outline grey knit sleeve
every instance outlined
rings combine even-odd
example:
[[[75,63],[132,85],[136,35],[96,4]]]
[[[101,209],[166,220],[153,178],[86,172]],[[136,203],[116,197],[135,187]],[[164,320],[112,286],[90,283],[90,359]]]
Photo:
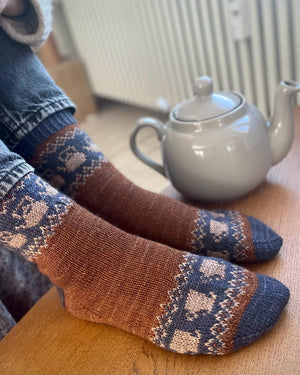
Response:
[[[45,41],[49,34],[51,29],[51,0],[30,0],[28,8],[25,14],[19,17],[8,17],[0,14],[0,25],[11,38],[21,43],[29,45],[33,50],[37,50],[41,44]]]

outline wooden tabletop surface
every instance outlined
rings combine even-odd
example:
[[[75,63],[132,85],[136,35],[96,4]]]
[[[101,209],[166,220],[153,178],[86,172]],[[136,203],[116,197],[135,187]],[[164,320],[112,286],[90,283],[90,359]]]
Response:
[[[42,374],[123,374],[168,374],[172,375],[183,374],[219,375],[223,374],[288,375],[300,375],[300,369],[300,108],[296,108],[296,138],[289,154],[278,166],[272,168],[266,180],[254,191],[247,196],[235,202],[227,204],[221,207],[237,209],[254,216],[268,224],[284,238],[284,245],[278,256],[270,262],[248,266],[249,269],[277,278],[290,288],[291,295],[290,300],[278,323],[259,340],[233,354],[224,357],[180,355],[162,349],[144,340],[110,326],[91,323],[74,318],[61,307],[56,290],[52,289],[44,296],[0,343],[0,374],[29,375]],[[169,187],[164,193],[177,199],[183,198]]]

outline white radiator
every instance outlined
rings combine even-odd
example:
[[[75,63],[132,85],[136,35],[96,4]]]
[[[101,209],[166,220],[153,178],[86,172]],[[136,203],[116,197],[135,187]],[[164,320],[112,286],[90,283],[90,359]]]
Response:
[[[248,100],[258,105],[261,111],[267,116],[270,112],[277,83],[280,79],[291,79],[300,80],[300,0],[100,0],[63,0],[63,5],[76,47],[85,65],[94,94],[124,102],[159,110],[165,110],[168,103],[172,106],[192,95],[192,82],[196,76],[208,75],[213,78],[215,90],[236,91],[244,93]]]

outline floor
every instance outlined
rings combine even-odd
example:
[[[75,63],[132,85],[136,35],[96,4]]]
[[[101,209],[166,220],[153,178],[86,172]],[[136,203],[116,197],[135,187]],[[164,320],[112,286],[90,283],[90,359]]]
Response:
[[[129,139],[138,118],[146,116],[156,117],[162,121],[166,121],[166,116],[144,109],[134,107],[123,104],[111,102],[100,102],[99,107],[99,112],[96,114],[89,115],[81,125],[92,138],[106,156],[125,176],[138,185],[143,188],[154,192],[160,192],[169,185],[168,180],[157,172],[140,161],[132,152],[129,145]],[[155,161],[161,163],[161,158],[160,143],[157,139],[155,131],[151,129],[145,128],[140,133],[137,138],[137,142],[142,152]]]

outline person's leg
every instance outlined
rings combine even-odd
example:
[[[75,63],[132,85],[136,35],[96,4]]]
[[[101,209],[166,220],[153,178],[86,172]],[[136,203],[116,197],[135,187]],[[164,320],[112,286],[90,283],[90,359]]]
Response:
[[[74,199],[80,204],[124,230],[177,248],[198,254],[215,256],[234,261],[263,261],[272,258],[280,250],[282,239],[268,227],[254,218],[233,211],[211,212],[195,208],[162,196],[145,191],[132,183],[119,172],[113,166],[96,147],[84,131],[70,124],[75,121],[70,111],[74,110],[72,104],[50,78],[41,64],[28,47],[12,41],[0,30],[0,43],[1,47],[0,64],[0,135],[11,149],[19,153],[36,168],[37,173]]]
[[[40,121],[50,114],[64,108],[69,108],[74,111],[73,105],[60,90],[55,88],[54,83],[47,74],[37,58],[28,47],[17,43],[8,38],[4,32],[0,29],[0,112],[1,136],[10,147],[14,148],[25,134],[32,131]],[[8,251],[1,245],[0,252],[0,298],[14,319],[18,321],[49,288],[51,283],[45,276],[41,274],[35,265],[28,262],[23,258],[14,253]],[[10,152],[4,144],[0,141],[0,158],[1,162],[0,191],[1,196],[7,193],[18,180],[34,169],[18,155]],[[40,89],[36,89],[39,85]]]
[[[236,262],[242,261],[247,262],[268,260],[277,254],[282,244],[281,238],[267,226],[254,218],[235,211],[209,211],[192,207],[161,195],[149,192],[135,185],[126,178],[109,162],[84,131],[76,126],[69,125],[36,147],[34,156],[28,155],[30,163],[35,166],[37,173],[63,192],[72,197],[80,204],[111,223],[128,232],[183,250],[203,255],[219,257]]]
[[[4,303],[16,320],[20,319],[32,305],[33,305],[46,289],[50,287],[50,283],[35,267],[16,255],[10,254],[0,245],[0,298]],[[29,173],[34,169],[29,165],[18,155],[9,151],[9,150],[0,140],[0,198],[6,195],[19,180]],[[1,316],[0,318],[0,327],[1,325]],[[3,327],[3,332],[5,331],[5,327]]]
[[[46,274],[61,291],[66,309],[78,318],[112,325],[151,341],[161,347],[180,353],[205,353],[218,355],[230,353],[253,341],[274,325],[289,298],[289,290],[278,281],[266,276],[258,275],[220,259],[204,257],[177,250],[124,232],[84,209],[31,172],[28,165],[28,173],[22,177],[7,191],[1,189],[0,204],[0,244],[36,263],[41,271]],[[12,153],[0,154],[0,176],[2,171],[2,159],[12,158]]]
[[[20,142],[25,136],[34,131],[38,133],[37,126],[51,114],[56,114],[55,119],[52,121],[49,132],[45,129],[42,134],[38,134],[39,139],[45,139],[55,131],[60,129],[64,126],[76,122],[72,115],[75,111],[75,106],[67,96],[55,84],[39,60],[28,46],[14,41],[9,38],[1,28],[0,31],[0,46],[1,50],[0,57],[0,139],[12,150],[16,152],[24,151]]]

